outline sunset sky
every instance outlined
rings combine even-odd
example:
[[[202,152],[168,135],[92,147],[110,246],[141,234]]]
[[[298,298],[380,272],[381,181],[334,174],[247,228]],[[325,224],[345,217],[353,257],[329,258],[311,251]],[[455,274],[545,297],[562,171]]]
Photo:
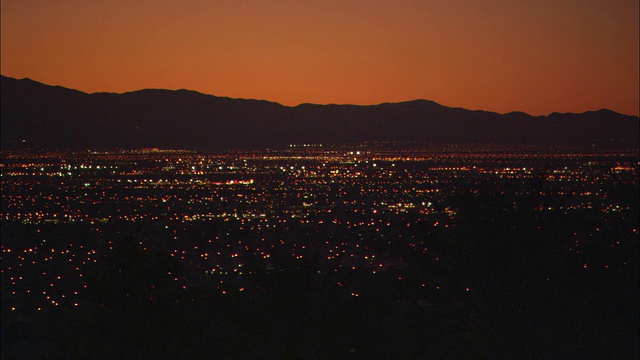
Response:
[[[427,99],[449,106],[502,112],[521,111],[543,116],[551,112],[579,112],[607,108],[627,114],[639,115],[639,1],[633,0],[424,0],[420,1],[354,0],[305,1],[301,0],[173,0],[108,0],[2,0],[2,74],[90,92],[124,92],[146,88],[189,89],[220,96],[263,99],[290,105],[309,102],[367,104]]]

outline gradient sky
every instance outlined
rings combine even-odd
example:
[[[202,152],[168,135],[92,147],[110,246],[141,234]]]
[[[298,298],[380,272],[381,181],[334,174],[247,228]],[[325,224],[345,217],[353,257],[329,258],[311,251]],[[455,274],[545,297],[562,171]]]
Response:
[[[504,112],[524,111],[538,116],[554,112],[578,112],[607,108],[627,114],[639,115],[639,2],[635,0],[441,0],[404,1],[400,0],[326,0],[322,1],[286,0],[170,0],[2,0],[2,74],[92,92],[123,92],[146,88],[189,89],[220,96],[265,99],[292,106],[304,102],[370,104],[426,98],[448,106]]]

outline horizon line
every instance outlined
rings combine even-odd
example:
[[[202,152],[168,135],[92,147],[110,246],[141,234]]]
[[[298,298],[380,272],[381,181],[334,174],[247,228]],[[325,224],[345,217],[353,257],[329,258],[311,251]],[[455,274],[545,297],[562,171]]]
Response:
[[[276,101],[271,100],[243,97],[234,97],[204,93],[202,91],[185,88],[180,88],[174,89],[150,87],[121,92],[103,91],[89,92],[62,85],[55,85],[42,82],[29,77],[18,78],[6,75],[0,73],[1,77],[22,81],[26,80],[50,87],[56,87],[79,92],[89,95],[100,94],[107,94],[122,95],[149,90],[156,91],[169,91],[173,92],[184,91],[193,92],[201,95],[234,100],[241,100],[267,102],[289,108],[294,108],[302,106],[343,106],[368,107],[395,104],[401,104],[415,102],[427,102],[451,109],[460,109],[469,111],[495,113],[501,115],[520,113],[532,117],[548,117],[555,114],[564,115],[591,113],[605,111],[613,112],[621,115],[635,117],[640,119],[640,108],[638,115],[627,114],[615,111],[608,108],[593,109],[580,112],[570,111],[565,112],[553,111],[545,115],[534,115],[524,111],[518,110],[514,110],[506,112],[501,112],[484,109],[474,109],[457,106],[444,105],[434,100],[419,98],[411,99],[400,101],[389,101],[377,103],[364,104],[344,103],[324,103],[304,102],[294,105],[286,105]]]

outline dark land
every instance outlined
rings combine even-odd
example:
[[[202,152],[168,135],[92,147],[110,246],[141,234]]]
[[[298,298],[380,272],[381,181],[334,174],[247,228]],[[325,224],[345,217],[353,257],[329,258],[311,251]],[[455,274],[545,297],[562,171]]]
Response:
[[[523,113],[500,114],[446,107],[427,100],[369,106],[303,104],[292,108],[264,101],[223,98],[190,91],[144,90],[124,94],[88,93],[2,76],[1,130],[2,358],[306,358],[639,358],[639,119],[607,110],[533,117]]]
[[[294,143],[340,144],[379,141],[419,142],[433,144],[476,143],[529,144],[561,144],[584,145],[600,144],[638,146],[640,141],[638,117],[619,114],[605,109],[580,114],[560,113],[534,117],[520,112],[503,114],[446,107],[431,101],[419,100],[400,103],[388,103],[371,106],[304,104],[290,108],[273,102],[218,97],[187,90],[176,91],[149,89],[121,94],[107,93],[89,94],[61,87],[45,85],[28,79],[19,80],[1,76],[1,149],[130,149],[150,147],[214,151],[278,148]]]
[[[208,152],[172,151],[153,149],[130,151],[43,151],[3,150],[1,164],[2,358],[256,358],[639,358],[639,225],[638,148],[621,143],[612,147],[588,145],[431,145],[407,141],[338,145],[301,143],[279,150]],[[85,98],[124,104],[133,98],[185,97],[212,104],[236,102],[187,92],[152,92],[92,95],[11,80],[19,85],[63,95],[48,110]],[[301,106],[298,110],[255,101],[255,107],[272,107],[274,111],[367,112],[387,107],[428,108],[467,113],[423,102],[366,108]],[[30,137],[28,143],[81,145],[76,141],[93,141],[102,137],[83,133],[94,126],[86,123],[75,138],[61,130],[60,139]],[[2,112],[3,148],[5,127],[20,127],[5,119],[6,104],[3,78]],[[158,126],[173,126],[159,109]],[[530,122],[551,124],[550,119],[529,118]],[[230,133],[211,133],[221,140]],[[597,112],[603,116],[619,118],[608,112]],[[588,115],[572,115],[577,122]],[[483,113],[498,122],[503,118]]]

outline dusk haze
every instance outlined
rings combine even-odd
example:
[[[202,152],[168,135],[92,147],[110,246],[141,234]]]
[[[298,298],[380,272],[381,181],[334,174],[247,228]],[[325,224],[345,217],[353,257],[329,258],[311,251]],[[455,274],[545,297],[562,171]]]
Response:
[[[148,88],[189,89],[212,95],[269,100],[291,106],[302,103],[373,104],[423,99],[435,101],[446,106],[500,112],[522,111],[534,115],[547,115],[552,112],[581,112],[605,108],[628,115],[639,115],[639,69],[638,0],[563,0],[519,1],[497,0],[366,1],[348,0],[310,1],[306,0],[166,1],[2,0],[2,75],[33,80],[89,92],[124,92]]]

